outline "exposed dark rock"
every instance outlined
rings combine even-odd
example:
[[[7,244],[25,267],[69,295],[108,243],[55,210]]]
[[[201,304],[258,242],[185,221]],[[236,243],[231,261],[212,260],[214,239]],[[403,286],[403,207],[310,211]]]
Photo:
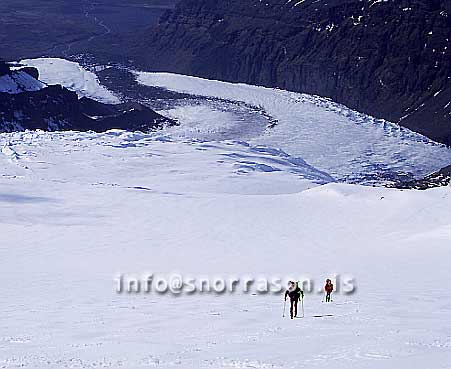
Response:
[[[161,115],[139,103],[130,102],[114,105],[101,103],[88,98],[82,98],[80,101],[80,109],[83,114],[95,120],[96,123],[92,129],[101,131],[106,129],[104,127],[123,129],[133,131],[137,130],[142,131],[149,131],[149,129],[161,128],[165,124],[171,125],[176,124],[174,121]]]
[[[39,72],[37,68],[33,67],[30,67],[26,66],[28,67],[22,67],[20,70],[28,74],[32,77],[37,80],[39,79]]]
[[[45,88],[38,91],[30,91],[17,94],[0,93],[0,132],[8,132],[29,129],[57,130],[58,129],[69,129],[75,120],[83,125],[85,120],[79,113],[77,108],[78,104],[78,99],[77,94],[61,87],[56,85]]]
[[[8,74],[10,71],[10,69],[8,65],[4,62],[0,60],[0,76],[2,76]]]
[[[437,187],[446,186],[450,185],[451,179],[451,165],[444,168],[437,172],[431,174],[427,176],[422,179],[405,182],[401,182],[389,187],[394,187],[402,189],[412,189],[425,190],[431,188]]]
[[[438,141],[451,145],[451,52],[450,44],[451,34],[450,18],[451,4],[448,0],[406,0],[370,1],[348,0],[291,0],[181,0],[175,10],[164,15],[158,26],[139,36],[131,53],[137,62],[144,68],[159,71],[168,71],[230,81],[238,81],[277,87],[329,97],[354,109],[398,123]]]
[[[28,91],[14,94],[0,93],[0,132],[7,132],[38,129],[51,131],[60,130],[77,130],[84,131],[91,130],[101,132],[110,129],[136,130],[147,131],[159,128],[164,124],[173,125],[175,122],[158,114],[149,108],[135,103],[127,103],[115,105],[102,104],[87,98],[78,99],[77,94],[59,85],[54,85],[35,91]],[[34,73],[33,68],[29,69],[30,75]],[[18,71],[12,71],[8,73],[18,73]]]

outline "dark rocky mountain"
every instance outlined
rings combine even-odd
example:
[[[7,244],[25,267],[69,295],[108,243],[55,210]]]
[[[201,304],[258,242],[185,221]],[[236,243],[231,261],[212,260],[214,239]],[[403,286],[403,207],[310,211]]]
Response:
[[[125,103],[114,105],[103,104],[87,98],[78,98],[77,94],[59,85],[48,86],[43,88],[35,88],[41,84],[35,79],[38,75],[38,71],[33,68],[27,68],[11,71],[7,64],[0,62],[0,91],[2,83],[15,81],[17,75],[27,73],[35,84],[30,84],[30,79],[26,79],[27,83],[26,87],[32,87],[31,89],[22,91],[19,85],[16,93],[0,92],[0,133],[5,132],[19,131],[28,129],[32,130],[39,129],[52,131],[59,130],[77,130],[84,131],[91,130],[100,132],[110,129],[138,130],[147,131],[158,128],[165,124],[171,125],[175,122],[158,114],[152,110],[140,104],[134,103]]]
[[[390,0],[380,1],[342,0],[181,0],[175,9],[165,14],[158,25],[139,35],[131,53],[140,66],[158,71],[168,71],[230,81],[238,81],[276,87],[329,97],[356,110],[393,121],[438,141],[451,145],[451,29],[450,25],[451,4],[450,0]]]

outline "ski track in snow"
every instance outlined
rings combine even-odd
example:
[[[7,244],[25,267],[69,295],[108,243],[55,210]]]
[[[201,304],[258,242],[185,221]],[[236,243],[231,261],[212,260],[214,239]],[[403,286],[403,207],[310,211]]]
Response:
[[[419,192],[328,183],[330,177],[278,150],[235,141],[213,142],[174,139],[162,133],[148,134],[110,131],[103,134],[71,132],[62,133],[30,132],[0,134],[0,262],[3,298],[0,307],[0,368],[146,368],[280,368],[449,369],[451,337],[451,297],[447,291],[449,248],[451,237],[451,187]],[[117,295],[113,279],[119,273],[170,273],[174,271],[197,276],[263,275],[268,276],[311,275],[319,284],[332,273],[351,273],[356,279],[358,288],[356,295],[335,295],[332,304],[321,304],[322,294],[306,294],[304,319],[282,319],[283,296],[242,294],[226,295],[161,296],[153,294]]]

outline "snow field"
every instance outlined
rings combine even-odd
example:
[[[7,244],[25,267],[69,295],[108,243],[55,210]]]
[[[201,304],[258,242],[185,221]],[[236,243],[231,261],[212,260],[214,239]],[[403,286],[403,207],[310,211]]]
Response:
[[[450,187],[421,192],[328,183],[327,176],[302,163],[293,164],[283,153],[238,142],[205,143],[193,140],[175,141],[166,136],[111,131],[104,134],[27,132],[0,135],[0,173],[0,255],[4,298],[0,306],[0,367],[57,368],[125,367],[200,368],[242,367],[267,368],[406,368],[447,368],[450,359],[451,331],[446,323],[451,317],[451,300],[446,283],[450,276],[446,263],[451,238]],[[318,293],[305,295],[305,319],[282,319],[283,297],[272,295],[198,295],[188,296],[115,294],[114,278],[118,273],[139,274],[147,272],[230,276],[310,275],[319,285],[332,273],[353,274],[359,286],[355,295],[335,295],[333,304],[324,305]],[[278,171],[241,169],[242,161],[277,166]]]

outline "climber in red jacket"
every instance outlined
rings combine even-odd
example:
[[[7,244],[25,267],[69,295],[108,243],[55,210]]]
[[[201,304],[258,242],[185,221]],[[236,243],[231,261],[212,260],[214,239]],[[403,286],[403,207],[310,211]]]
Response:
[[[333,285],[330,279],[328,279],[326,280],[326,284],[324,288],[324,289],[326,293],[326,297],[325,301],[328,302],[332,301],[331,300],[331,294],[333,290]]]

